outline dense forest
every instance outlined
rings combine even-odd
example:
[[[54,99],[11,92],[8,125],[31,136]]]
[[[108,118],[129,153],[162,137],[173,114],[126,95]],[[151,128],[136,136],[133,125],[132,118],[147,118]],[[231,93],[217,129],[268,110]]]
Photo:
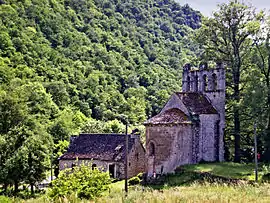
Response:
[[[224,62],[226,66],[226,119],[225,154],[226,160],[251,162],[254,156],[253,145],[254,125],[258,136],[258,149],[263,161],[270,160],[270,19],[264,12],[255,12],[253,8],[233,0],[227,4],[221,4],[211,17],[205,17],[187,5],[181,5],[173,0],[46,0],[0,0],[0,183],[4,189],[11,185],[15,185],[15,193],[21,182],[33,185],[43,179],[51,161],[57,170],[57,159],[69,144],[69,136],[84,132],[124,132],[124,124],[128,121],[130,129],[137,127],[144,134],[142,123],[148,118],[158,113],[172,92],[181,90],[182,67],[186,63],[198,64],[208,62],[210,67],[216,62]]]
[[[171,0],[135,0],[109,0],[105,1],[93,0],[0,0],[0,7],[0,182],[6,185],[14,183],[16,190],[19,183],[23,181],[31,184],[44,177],[44,172],[49,167],[50,159],[54,161],[56,167],[58,157],[68,144],[69,137],[82,131],[87,132],[122,132],[124,119],[134,126],[139,125],[149,117],[156,114],[173,91],[180,90],[181,82],[181,68],[183,64],[195,58],[199,51],[199,47],[193,43],[188,36],[201,26],[201,14],[186,5],[180,5]]]

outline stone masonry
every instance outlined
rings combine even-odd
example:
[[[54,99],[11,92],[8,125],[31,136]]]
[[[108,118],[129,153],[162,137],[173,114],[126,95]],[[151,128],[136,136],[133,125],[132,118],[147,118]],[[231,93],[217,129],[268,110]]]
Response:
[[[90,163],[94,166],[103,171],[109,171],[112,177],[118,179],[123,179],[125,176],[125,134],[80,134],[79,136],[73,137],[72,136],[70,145],[68,149],[59,159],[59,169],[62,170],[66,168],[71,168],[76,165],[86,164],[87,165]],[[140,136],[136,134],[129,134],[128,155],[128,176],[129,178],[134,176],[141,172],[145,171],[146,162],[145,159],[145,150],[140,140]]]
[[[182,82],[182,92],[176,92],[172,95],[159,114],[150,119],[144,123],[146,127],[146,145],[147,169],[148,176],[152,176],[154,173],[159,174],[173,172],[177,166],[185,164],[193,164],[202,161],[224,161],[224,145],[223,141],[225,124],[225,72],[223,64],[218,63],[215,68],[209,69],[206,64],[202,65],[198,68],[192,67],[188,64],[184,66]]]

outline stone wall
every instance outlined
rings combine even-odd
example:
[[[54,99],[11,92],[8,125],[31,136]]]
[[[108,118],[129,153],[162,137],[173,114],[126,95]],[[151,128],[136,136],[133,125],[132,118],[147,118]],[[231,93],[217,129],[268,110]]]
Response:
[[[184,66],[183,74],[182,79],[182,92],[199,92],[205,95],[211,102],[211,103],[219,113],[219,127],[218,131],[219,133],[217,142],[216,146],[218,146],[218,161],[224,161],[224,131],[226,123],[225,120],[225,106],[226,78],[226,74],[224,66],[222,63],[217,63],[216,68],[209,68],[206,63],[202,65],[198,68],[192,67],[188,64]],[[203,80],[206,75],[207,81]],[[214,81],[214,74],[216,77],[216,81]]]
[[[204,114],[200,115],[200,142],[199,140],[200,145],[199,160],[210,161],[216,161],[216,144],[215,146],[216,141],[215,138],[216,138],[215,134],[216,130],[215,131],[217,121],[219,120],[219,115],[217,114]]]
[[[128,176],[131,177],[135,176],[140,173],[143,172],[145,172],[146,163],[145,150],[140,140],[139,135],[133,135],[131,136],[135,137],[135,143],[129,154],[128,159]],[[136,137],[137,136],[139,137]]]
[[[150,177],[155,171],[158,174],[162,173],[166,173],[173,172],[176,167],[180,165],[192,163],[192,154],[193,156],[192,145],[193,142],[192,137],[192,124],[174,124],[172,125],[162,125],[146,126],[146,138],[147,142],[146,145],[148,154],[147,155],[148,159],[147,172]],[[155,147],[155,154],[153,155],[149,154],[151,145],[152,142]]]
[[[90,160],[77,160],[79,161],[73,160],[60,160],[59,163],[59,169],[62,170],[66,169],[67,168],[72,168],[72,164],[81,165],[82,163],[86,164],[86,165],[91,163],[96,165],[98,169],[103,171],[106,172],[109,170],[109,165],[114,164],[115,166],[115,177],[120,179],[124,179],[125,177],[125,166],[124,162],[114,162],[108,161]],[[132,177],[134,173],[131,169],[128,173],[128,177]]]
[[[59,169],[62,170],[66,169],[67,168],[72,168],[73,163],[74,164],[78,165],[85,164],[85,165],[96,164],[97,168],[105,172],[109,170],[109,166],[110,164],[114,164],[115,166],[115,174],[114,174],[116,178],[120,178],[120,179],[124,178],[124,163],[122,162],[103,161],[97,160],[60,160],[59,163]]]
[[[220,119],[219,126],[219,136],[218,140],[219,152],[219,158],[218,156],[219,161],[224,161],[224,132],[226,123],[225,118],[225,89],[224,91],[220,90],[220,91],[213,92],[209,92],[205,93],[210,100],[212,104],[219,113],[219,121]]]
[[[146,161],[145,156],[145,150],[141,142],[140,141],[139,136],[136,140],[135,138],[135,143],[129,153],[128,158],[128,178],[132,177],[136,175],[141,172],[145,172]],[[62,170],[66,168],[72,168],[72,164],[81,165],[82,163],[86,164],[86,165],[91,163],[96,165],[99,169],[103,171],[108,171],[109,169],[109,165],[114,163],[115,167],[115,177],[120,179],[124,179],[125,177],[125,166],[124,161],[120,162],[107,161],[95,160],[91,160],[87,159],[89,160],[59,160],[59,169]]]

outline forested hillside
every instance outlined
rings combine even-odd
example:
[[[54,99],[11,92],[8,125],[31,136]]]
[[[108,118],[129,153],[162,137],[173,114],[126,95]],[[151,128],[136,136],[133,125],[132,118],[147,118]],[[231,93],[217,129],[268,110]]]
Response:
[[[0,168],[0,183],[16,185],[23,180],[32,183],[41,177],[43,172],[48,166],[49,156],[55,143],[58,150],[63,149],[63,143],[56,144],[61,140],[68,140],[70,135],[79,133],[89,119],[95,119],[90,121],[90,130],[93,122],[97,129],[103,129],[102,123],[96,126],[95,120],[106,121],[111,121],[111,126],[107,127],[108,132],[119,131],[118,123],[115,119],[120,120],[125,114],[133,125],[142,123],[150,116],[158,112],[172,91],[180,89],[181,69],[182,65],[196,56],[197,47],[193,45],[188,36],[195,29],[200,27],[200,13],[193,10],[188,6],[181,6],[172,0],[109,0],[105,1],[91,0],[0,0],[0,7]],[[57,153],[54,158],[57,159]]]
[[[194,29],[200,26],[200,15],[187,6],[182,6],[172,1],[101,1],[81,0],[49,1],[45,0],[21,1],[12,1],[4,0],[1,6],[1,33],[0,37],[1,43],[1,87],[8,86],[17,78],[22,85],[38,82],[60,111],[70,106],[82,112],[85,116],[103,120],[109,120],[117,118],[119,114],[128,114],[131,123],[141,122],[145,120],[147,116],[155,114],[172,90],[180,88],[180,69],[182,65],[193,57],[196,50],[192,45],[187,36]]]

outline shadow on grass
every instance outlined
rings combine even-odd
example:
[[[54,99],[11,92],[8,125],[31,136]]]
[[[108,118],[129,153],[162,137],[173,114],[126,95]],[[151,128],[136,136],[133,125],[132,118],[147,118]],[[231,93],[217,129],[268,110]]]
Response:
[[[206,172],[198,172],[184,171],[180,172],[176,172],[175,174],[171,174],[163,175],[154,180],[150,180],[150,182],[145,185],[153,189],[161,189],[173,187],[178,186],[189,186],[195,183],[199,183],[204,184],[202,183],[207,183],[214,184],[212,183],[219,184],[233,185],[250,184],[254,184],[254,181],[249,181],[241,179],[230,178],[211,174],[212,173]]]

